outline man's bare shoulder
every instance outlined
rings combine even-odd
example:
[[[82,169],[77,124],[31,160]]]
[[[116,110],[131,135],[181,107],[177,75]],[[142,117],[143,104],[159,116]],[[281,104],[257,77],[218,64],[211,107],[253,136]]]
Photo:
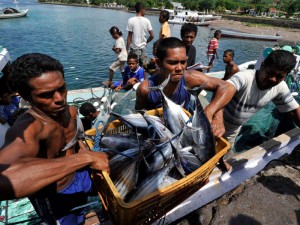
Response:
[[[137,95],[138,94],[143,96],[148,95],[149,91],[149,84],[148,80],[143,80],[145,81],[142,81],[138,87],[137,91]]]
[[[29,109],[25,112],[17,119],[12,127],[13,128],[18,129],[22,129],[26,128],[27,129],[35,128],[40,128],[44,125],[43,124],[42,120],[35,116],[34,115],[33,111],[30,109]]]
[[[136,91],[136,102],[135,109],[139,110],[141,109],[145,109],[147,106],[148,100],[149,88],[149,84],[148,80],[145,80],[142,82],[141,83]]]
[[[73,118],[76,117],[77,117],[78,113],[77,107],[76,109],[74,106],[67,106],[69,107],[69,111],[71,115]]]

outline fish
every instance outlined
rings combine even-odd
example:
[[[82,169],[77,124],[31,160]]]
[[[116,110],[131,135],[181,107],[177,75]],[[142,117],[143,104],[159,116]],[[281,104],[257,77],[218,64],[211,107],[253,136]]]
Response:
[[[175,143],[176,144],[171,143],[174,156],[175,156],[175,165],[180,174],[184,177],[199,168],[202,164],[198,158],[193,154],[190,152],[193,148],[194,147],[190,146],[183,148],[180,146],[179,142]]]
[[[156,145],[155,150],[149,154],[147,156],[145,153],[145,158],[147,162],[148,166],[145,167],[145,166],[141,169],[145,175],[146,177],[149,174],[159,170],[164,167],[169,160],[175,156],[172,152],[172,147],[171,143],[174,144],[178,141],[179,137],[179,135],[175,135],[171,140],[168,140],[160,144]]]
[[[141,135],[131,134],[121,133],[119,134],[109,134],[105,135],[102,137],[100,142],[103,146],[113,150],[122,151],[124,151],[128,149],[138,147],[139,145],[139,143],[146,141],[147,138]]]
[[[179,156],[181,164],[184,170],[187,175],[193,172],[203,165],[203,163],[199,160],[197,156],[189,151],[190,150],[194,148],[192,146],[188,146],[190,147],[183,148],[178,151],[179,152]]]
[[[189,119],[188,115],[186,114],[181,106],[175,103],[171,100],[164,94],[163,90],[168,83],[170,78],[170,74],[168,77],[161,85],[153,87],[149,87],[149,91],[150,90],[160,91],[161,94],[163,99],[163,108],[164,118],[167,126],[171,131],[172,133],[177,134],[181,133],[182,130],[184,126]]]
[[[148,130],[149,136],[153,139],[159,139],[166,140],[171,139],[174,135],[162,122],[160,118],[156,116],[148,115],[148,114],[144,112],[140,112],[145,119],[149,125]]]
[[[143,151],[147,152],[152,150],[155,146],[152,142],[146,142],[146,144],[139,148],[134,148],[124,151],[124,153],[131,157],[127,157],[123,155],[117,155],[111,158],[109,163],[111,170],[110,176],[113,182],[121,197],[124,198],[136,185],[138,180],[139,174],[139,166],[143,158]]]
[[[113,112],[109,113],[114,116],[121,121],[128,127],[132,130],[139,133],[146,135],[148,134],[148,129],[147,131],[148,125],[148,123],[140,113],[132,113],[125,115],[121,115],[117,113]]]
[[[204,89],[201,85],[200,87],[196,87],[192,89],[187,89],[189,93],[190,93],[194,96],[195,96],[196,105],[194,113],[192,119],[192,128],[195,128],[191,130],[191,131],[194,143],[193,147],[196,154],[199,159],[202,163],[204,163],[214,156],[216,152],[215,145],[215,139],[212,130],[211,125],[204,111],[200,101],[198,97],[199,93]]]
[[[166,166],[157,171],[152,173],[143,180],[136,188],[132,190],[132,192],[128,194],[125,198],[125,202],[132,202],[141,198],[164,187],[166,185],[164,181],[168,175],[168,174],[174,166],[174,158],[170,158],[166,163]]]

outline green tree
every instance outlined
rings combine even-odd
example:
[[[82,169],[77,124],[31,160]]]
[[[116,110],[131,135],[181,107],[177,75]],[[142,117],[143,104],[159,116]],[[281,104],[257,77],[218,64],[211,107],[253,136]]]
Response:
[[[207,10],[211,10],[215,9],[215,1],[213,0],[200,0],[198,4],[198,9],[201,11]]]

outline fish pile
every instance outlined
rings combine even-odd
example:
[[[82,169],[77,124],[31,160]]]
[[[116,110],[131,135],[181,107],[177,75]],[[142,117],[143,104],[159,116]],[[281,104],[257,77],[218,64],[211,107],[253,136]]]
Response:
[[[110,177],[119,193],[125,202],[131,202],[139,199],[149,194],[169,185],[193,172],[215,155],[215,142],[210,123],[205,114],[197,95],[202,91],[202,86],[189,90],[190,94],[195,96],[196,106],[193,116],[189,117],[180,105],[176,104],[167,97],[162,91],[168,81],[168,79],[160,86],[150,88],[161,93],[163,101],[163,115],[159,116],[149,115],[144,111],[135,111],[126,115],[122,115],[112,112],[110,113],[121,121],[128,129],[129,132],[123,133],[111,134],[107,133],[101,137],[100,144],[100,149],[110,154]]]

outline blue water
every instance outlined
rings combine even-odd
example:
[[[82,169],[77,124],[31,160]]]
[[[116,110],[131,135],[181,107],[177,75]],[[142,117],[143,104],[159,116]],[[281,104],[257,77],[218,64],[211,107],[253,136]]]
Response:
[[[115,59],[115,54],[111,49],[115,42],[110,35],[108,31],[111,26],[118,26],[123,33],[123,36],[126,42],[127,33],[126,28],[128,19],[135,14],[122,11],[96,8],[41,4],[34,2],[33,0],[25,1],[20,0],[19,7],[21,9],[29,8],[27,17],[14,19],[0,20],[0,45],[7,48],[13,60],[25,53],[36,52],[48,54],[57,59],[64,65],[66,81],[69,89],[75,89],[101,86],[101,82],[107,79],[108,75],[108,67]],[[221,56],[224,50],[230,48],[235,49],[235,62],[239,64],[256,59],[264,46],[273,46],[274,42],[267,42],[246,40],[230,39],[224,39],[219,40],[219,55]],[[198,34],[194,43],[197,50],[197,60],[206,64],[206,50],[209,39],[212,38],[214,31],[209,27],[199,27]],[[158,35],[160,27],[158,16],[150,15],[145,15],[151,21],[156,39]],[[222,59],[218,59],[210,72],[224,70],[224,65]],[[170,25],[172,36],[180,37],[180,31],[181,25]],[[0,8],[13,6],[10,0],[2,0],[0,3]],[[151,56],[153,40],[148,46],[147,53]],[[115,75],[116,79],[121,76],[118,71]]]

